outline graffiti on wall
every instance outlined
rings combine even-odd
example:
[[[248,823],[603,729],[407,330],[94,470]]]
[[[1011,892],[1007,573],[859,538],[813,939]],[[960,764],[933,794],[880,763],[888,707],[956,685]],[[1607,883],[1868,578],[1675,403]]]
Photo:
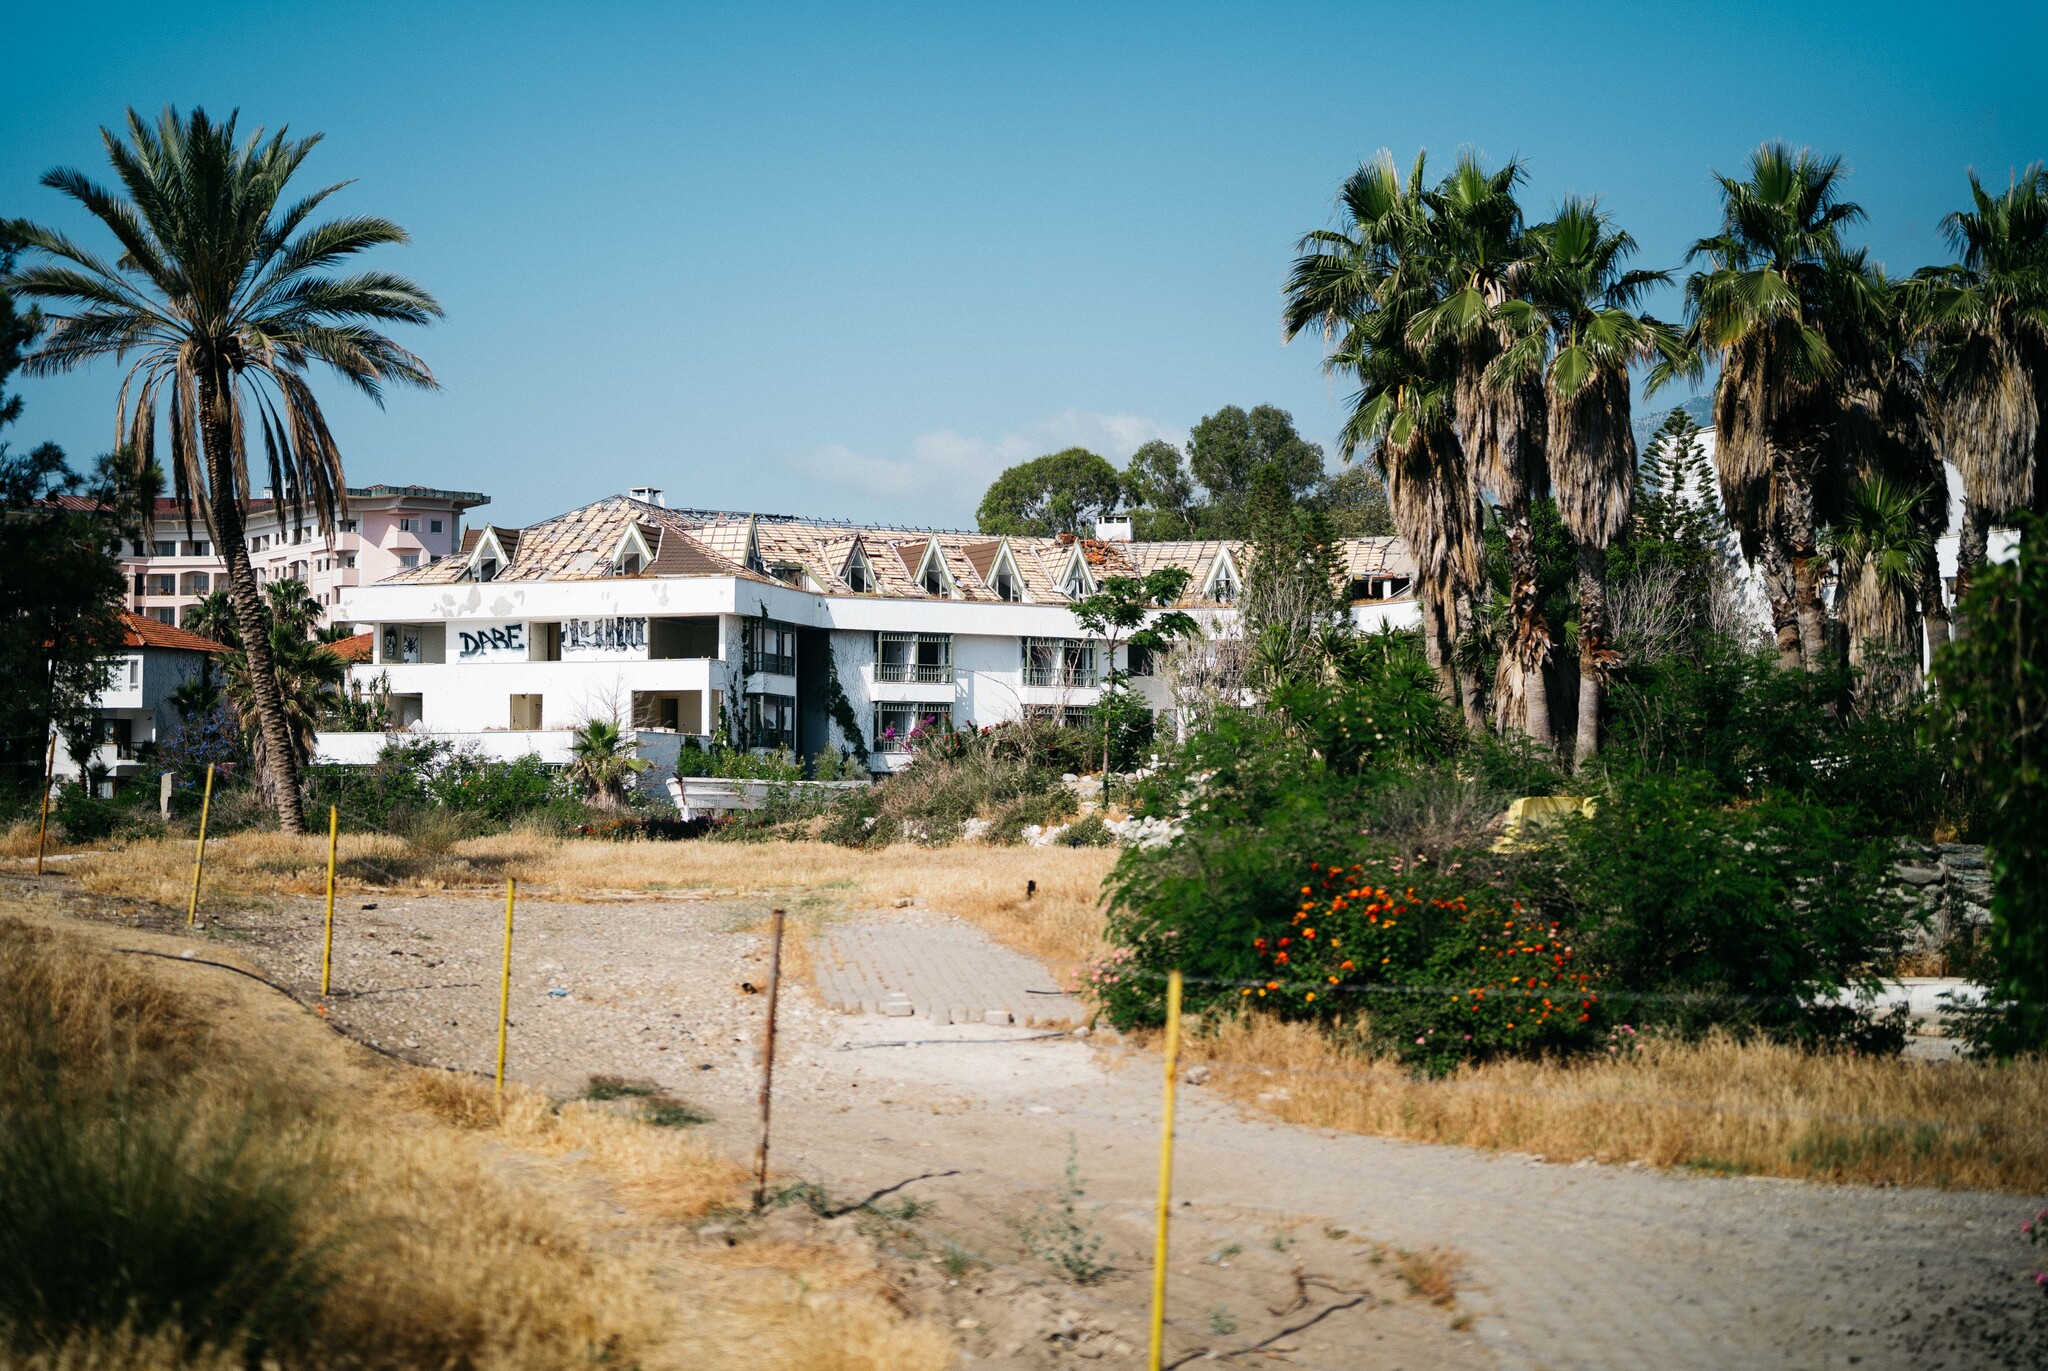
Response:
[[[459,631],[459,658],[465,660],[504,653],[525,651],[524,625],[513,624],[499,627]]]
[[[562,625],[562,649],[564,653],[577,652],[629,652],[644,651],[647,646],[647,620],[643,618],[614,617],[597,619],[568,619]]]

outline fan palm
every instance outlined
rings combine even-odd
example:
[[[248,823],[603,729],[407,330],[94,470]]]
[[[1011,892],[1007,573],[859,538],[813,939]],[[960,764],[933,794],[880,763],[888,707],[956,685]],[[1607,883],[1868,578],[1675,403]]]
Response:
[[[1554,219],[1531,230],[1526,298],[1505,303],[1501,312],[1518,337],[1489,368],[1501,387],[1540,374],[1547,408],[1546,450],[1561,520],[1575,542],[1578,577],[1580,674],[1575,757],[1582,765],[1599,750],[1602,687],[1615,659],[1607,634],[1606,551],[1630,524],[1637,480],[1637,451],[1631,424],[1631,365],[1674,352],[1678,341],[1667,326],[1633,311],[1647,288],[1670,280],[1667,272],[1623,269],[1637,244],[1590,200],[1567,196]]]
[[[1948,214],[1941,227],[1961,261],[1920,274],[1933,286],[1929,307],[1934,346],[1929,369],[1941,400],[1943,448],[1961,476],[1965,500],[1958,552],[1956,595],[1960,598],[1984,557],[1991,522],[2028,508],[2048,508],[2048,483],[2041,475],[2043,445],[2048,445],[2048,169],[2037,163],[2015,178],[2004,195],[1989,195],[1973,173],[1970,178],[1973,208]]]
[[[1386,486],[1392,520],[1416,560],[1426,654],[1446,690],[1460,699],[1469,720],[1478,723],[1476,691],[1458,676],[1451,649],[1458,629],[1457,602],[1480,584],[1479,531],[1475,482],[1454,427],[1453,374],[1445,348],[1420,344],[1410,335],[1416,318],[1439,298],[1429,247],[1424,157],[1419,154],[1405,180],[1385,151],[1347,178],[1339,193],[1340,227],[1304,235],[1286,287],[1283,324],[1288,339],[1314,328],[1326,339],[1325,370],[1354,377],[1358,384],[1348,421],[1340,435],[1340,454],[1349,462],[1362,450],[1375,457]]]
[[[618,806],[626,803],[626,784],[629,777],[647,769],[650,762],[637,756],[634,743],[616,720],[597,718],[588,721],[575,731],[571,746],[570,775],[588,797],[603,805]]]
[[[1877,475],[1855,483],[1848,492],[1841,521],[1829,530],[1828,549],[1838,564],[1840,613],[1848,633],[1848,663],[1862,674],[1858,694],[1865,700],[1901,700],[1918,685],[1920,660],[1920,636],[1916,599],[1934,557],[1934,542],[1921,515],[1929,492]]]
[[[1511,341],[1499,311],[1516,290],[1526,258],[1523,212],[1513,193],[1523,174],[1517,161],[1489,174],[1468,152],[1425,198],[1429,213],[1429,242],[1443,294],[1418,315],[1410,331],[1418,345],[1448,342],[1453,373],[1453,404],[1458,434],[1479,485],[1494,494],[1507,553],[1510,628],[1496,681],[1497,711],[1504,727],[1517,711],[1525,733],[1546,748],[1554,744],[1545,671],[1553,639],[1538,606],[1538,566],[1530,508],[1532,498],[1545,494],[1548,483],[1543,451],[1543,396],[1540,382],[1527,375],[1496,385],[1487,380],[1487,367]]]
[[[306,228],[308,218],[340,185],[329,185],[286,204],[286,187],[319,139],[254,134],[238,144],[235,116],[217,124],[198,109],[187,119],[168,109],[152,127],[131,109],[125,137],[102,129],[107,154],[125,197],[65,168],[47,173],[43,183],[73,198],[112,232],[121,252],[112,262],[54,229],[14,224],[19,241],[42,260],[13,273],[6,284],[17,295],[43,303],[50,328],[25,365],[32,373],[64,372],[105,356],[130,361],[116,409],[116,446],[140,467],[154,461],[159,410],[167,410],[171,475],[189,521],[196,502],[227,565],[232,603],[249,659],[249,701],[261,738],[265,780],[286,832],[303,831],[295,749],[262,599],[245,544],[244,520],[252,494],[248,448],[259,439],[272,486],[298,519],[309,511],[324,531],[346,508],[342,458],[306,377],[310,363],[321,362],[374,400],[388,383],[435,385],[427,365],[377,330],[383,323],[425,323],[442,312],[431,296],[404,277],[373,271],[331,276],[327,269],[364,249],[407,241],[401,227],[381,218],[347,217]]]
[[[1840,197],[1841,160],[1768,143],[1753,153],[1746,179],[1719,176],[1724,205],[1721,233],[1694,244],[1688,259],[1705,263],[1685,284],[1692,325],[1687,356],[1657,369],[1652,387],[1676,375],[1702,376],[1706,360],[1718,360],[1721,370],[1715,393],[1716,461],[1724,509],[1750,560],[1762,562],[1782,662],[1818,670],[1824,662],[1824,613],[1819,594],[1821,498],[1832,491],[1827,438],[1838,405],[1832,386],[1841,372],[1824,307],[1831,275],[1842,269],[1840,227],[1863,216],[1860,207]]]

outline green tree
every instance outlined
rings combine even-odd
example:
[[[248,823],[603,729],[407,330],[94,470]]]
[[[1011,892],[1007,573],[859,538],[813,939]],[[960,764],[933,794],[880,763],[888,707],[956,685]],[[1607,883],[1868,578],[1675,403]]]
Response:
[[[1691,320],[1686,353],[1652,372],[1653,388],[1678,375],[1699,379],[1708,360],[1720,363],[1715,402],[1716,456],[1724,511],[1742,539],[1745,555],[1762,563],[1782,662],[1818,671],[1825,665],[1820,536],[1836,481],[1828,439],[1840,410],[1834,321],[1826,308],[1853,293],[1837,279],[1846,267],[1840,228],[1863,217],[1860,207],[1840,196],[1841,160],[1770,142],[1753,153],[1746,179],[1717,176],[1723,199],[1722,231],[1693,245],[1688,258],[1705,264],[1685,282]]]
[[[1492,365],[1504,387],[1529,376],[1541,375],[1547,412],[1546,450],[1560,515],[1577,548],[1580,676],[1575,757],[1582,766],[1599,750],[1603,687],[1616,658],[1609,639],[1606,591],[1606,551],[1629,528],[1637,477],[1637,451],[1632,427],[1630,366],[1676,350],[1676,339],[1663,324],[1633,311],[1646,289],[1669,280],[1666,272],[1623,269],[1637,244],[1591,201],[1567,196],[1554,219],[1529,231],[1530,255],[1525,297],[1501,308],[1517,337]]]
[[[1254,683],[1268,689],[1318,673],[1330,631],[1348,627],[1335,552],[1326,517],[1291,498],[1285,473],[1270,465],[1257,473],[1248,499],[1251,543],[1239,605]]]
[[[363,250],[408,241],[401,227],[385,219],[353,215],[307,228],[308,217],[341,185],[329,185],[287,203],[286,188],[320,138],[253,135],[238,144],[234,115],[218,124],[196,109],[188,119],[167,108],[154,127],[129,110],[125,137],[103,128],[104,149],[125,196],[103,188],[73,169],[52,170],[42,182],[74,200],[110,231],[121,250],[112,262],[55,229],[17,223],[20,242],[45,260],[12,273],[7,283],[18,295],[49,303],[50,331],[25,364],[35,374],[66,371],[107,356],[129,362],[117,411],[117,429],[137,466],[153,464],[160,405],[168,408],[171,477],[188,511],[198,503],[227,569],[231,595],[249,660],[250,703],[263,741],[264,775],[285,832],[304,830],[296,756],[263,602],[243,533],[252,491],[248,453],[259,448],[274,488],[296,517],[307,510],[329,530],[347,502],[341,455],[307,379],[308,365],[320,362],[375,401],[387,384],[435,385],[426,364],[378,330],[388,323],[424,324],[442,314],[433,298],[410,280],[381,270],[331,276],[328,269]]]
[[[982,533],[1006,536],[1048,536],[1063,533],[1093,537],[1095,520],[1116,510],[1122,497],[1123,486],[1118,471],[1104,458],[1083,448],[1071,448],[1016,465],[1004,471],[986,491],[977,512],[978,527]]]
[[[52,730],[81,741],[97,738],[96,698],[109,680],[109,651],[121,642],[120,606],[124,583],[114,553],[122,501],[106,462],[90,490],[57,445],[45,442],[22,454],[0,439],[0,616],[0,672],[10,684],[0,695],[0,796],[23,802],[39,790]],[[0,288],[0,432],[20,418],[23,399],[4,388],[38,329],[36,319],[18,313],[8,292]],[[0,277],[12,266],[8,240],[0,236]]]
[[[1340,538],[1391,537],[1395,533],[1384,482],[1370,466],[1351,465],[1328,476],[1305,503],[1326,517],[1332,537]]]
[[[1944,410],[1943,447],[1962,478],[1965,500],[1959,543],[1955,594],[1963,598],[1984,558],[1990,525],[2025,509],[2048,510],[2048,484],[2041,475],[2041,451],[2048,434],[2048,170],[2036,162],[2015,178],[2006,193],[1994,196],[1971,173],[1972,208],[1947,215],[1941,226],[1960,261],[1919,274],[1932,285],[1930,330],[1936,341],[1929,367]]]
[[[1095,713],[1102,721],[1104,775],[1110,774],[1119,698],[1124,694],[1128,671],[1115,666],[1119,648],[1152,654],[1165,651],[1174,641],[1199,636],[1199,626],[1188,613],[1174,608],[1186,590],[1191,574],[1183,567],[1164,567],[1143,577],[1107,577],[1095,592],[1072,605],[1074,617],[1083,628],[1103,641],[1107,668]]]
[[[1412,332],[1417,318],[1436,300],[1437,284],[1429,239],[1425,158],[1419,154],[1405,180],[1385,151],[1349,176],[1339,192],[1340,227],[1305,234],[1285,289],[1283,328],[1288,339],[1312,329],[1324,335],[1326,372],[1352,377],[1358,385],[1339,443],[1346,462],[1362,451],[1372,455],[1384,480],[1393,524],[1414,555],[1426,657],[1448,696],[1462,701],[1468,722],[1478,724],[1477,692],[1460,679],[1452,648],[1459,628],[1456,603],[1481,584],[1481,527],[1472,473],[1453,421],[1455,372],[1442,346],[1424,346]]]
[[[1940,706],[1960,769],[1977,790],[1993,880],[1990,951],[1996,968],[1991,982],[1992,998],[2006,1008],[1989,1044],[2002,1054],[2048,1050],[2048,843],[2048,708],[2048,652],[2042,649],[2048,630],[2048,519],[2022,514],[2019,553],[2011,562],[1985,565],[1959,610],[1970,631],[1941,650],[1934,665]]]
[[[1291,413],[1263,403],[1248,411],[1231,404],[1200,420],[1192,429],[1187,449],[1192,475],[1209,493],[1200,522],[1203,536],[1218,538],[1244,537],[1247,532],[1248,503],[1257,474],[1270,466],[1280,471],[1291,497],[1300,498],[1316,487],[1324,477],[1322,447],[1299,436]]]
[[[1179,448],[1159,439],[1142,444],[1129,460],[1124,476],[1125,499],[1134,517],[1134,534],[1140,541],[1169,541],[1191,538],[1195,534],[1201,509],[1197,488]]]

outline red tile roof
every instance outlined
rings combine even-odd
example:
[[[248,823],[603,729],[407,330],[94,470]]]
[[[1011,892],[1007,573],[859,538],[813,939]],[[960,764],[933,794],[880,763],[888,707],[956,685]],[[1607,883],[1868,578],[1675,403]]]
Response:
[[[346,664],[368,663],[373,658],[374,632],[365,632],[324,645],[328,652]]]
[[[155,619],[124,611],[121,616],[123,624],[123,645],[130,648],[153,647],[212,653],[218,653],[227,650],[221,643],[172,625],[165,624]]]

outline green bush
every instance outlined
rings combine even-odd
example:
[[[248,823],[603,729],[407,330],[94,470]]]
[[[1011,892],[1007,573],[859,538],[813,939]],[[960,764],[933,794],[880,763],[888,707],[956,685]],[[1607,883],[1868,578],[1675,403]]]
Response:
[[[1783,670],[1772,651],[1746,652],[1724,639],[1709,639],[1697,659],[1673,659],[1625,671],[1609,694],[1611,718],[1601,770],[1652,771],[1701,777],[1720,798],[1746,798],[1767,793],[1806,795],[1843,813],[1856,832],[1930,835],[1948,807],[1941,757],[1920,742],[1913,717],[1893,712],[1857,713],[1847,708],[1849,679],[1846,670],[1811,672]]]
[[[309,811],[317,813],[331,804],[339,809],[344,827],[368,828],[393,833],[431,848],[528,822],[562,831],[586,821],[586,810],[561,773],[531,754],[508,761],[487,758],[474,751],[458,750],[444,740],[393,736],[369,766],[325,765],[309,769]]]
[[[1113,844],[1114,838],[1101,813],[1097,811],[1086,816],[1065,827],[1059,834],[1056,840],[1058,845],[1069,847],[1105,847]]]
[[[1558,898],[1577,928],[1583,959],[1602,988],[1611,1011],[1628,1021],[1695,1033],[1716,1026],[1814,1042],[1843,1042],[1872,1050],[1898,1050],[1903,1030],[1823,1003],[1843,991],[1874,990],[1904,946],[1913,915],[1891,885],[1892,843],[1857,833],[1857,818],[1800,795],[1773,793],[1747,804],[1721,805],[1707,777],[1625,776],[1589,820],[1572,820],[1544,853],[1557,863]]]

